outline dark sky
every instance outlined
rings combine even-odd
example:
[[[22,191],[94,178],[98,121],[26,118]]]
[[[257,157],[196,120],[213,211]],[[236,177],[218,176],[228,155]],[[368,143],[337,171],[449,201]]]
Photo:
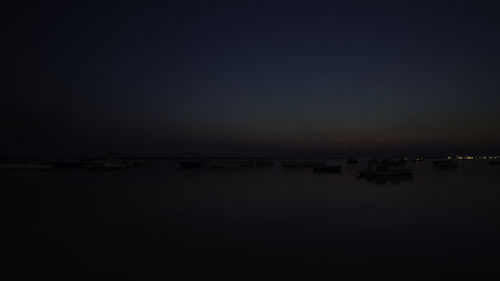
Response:
[[[172,154],[188,151],[203,154],[251,154],[309,152],[334,153],[341,151],[403,151],[500,150],[500,5],[498,1],[332,1],[325,2],[263,1],[178,1],[153,3],[124,1],[112,2],[64,1],[38,4],[22,3],[4,7],[8,17],[2,45],[7,49],[2,67],[4,81],[0,101],[2,136],[0,154],[9,155],[36,153],[46,154],[119,152]]]

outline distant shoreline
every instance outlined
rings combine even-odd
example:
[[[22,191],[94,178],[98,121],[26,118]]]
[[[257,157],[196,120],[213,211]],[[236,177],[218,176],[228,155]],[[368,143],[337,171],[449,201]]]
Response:
[[[187,157],[179,156],[75,156],[53,157],[0,157],[0,161],[5,160],[29,160],[54,159],[71,159],[86,160],[103,159],[111,157],[115,159],[132,160],[137,160],[141,159],[150,160],[177,160],[182,159],[197,158],[209,160],[218,160],[249,159],[272,159],[276,160],[287,159],[336,159],[341,160],[351,158],[363,159],[380,158],[378,159],[387,158],[400,158],[407,157],[411,159],[418,157],[414,156],[409,157],[404,155],[398,157],[386,156],[383,157],[367,156],[356,157],[352,156],[310,156],[298,155],[296,156],[289,156],[267,157],[264,156],[260,157],[234,156],[185,156]],[[429,159],[441,159],[451,156],[443,154],[444,155],[419,155],[418,158]],[[481,155],[473,155],[478,158],[484,156],[489,158],[492,157],[500,157],[496,154],[479,154]]]

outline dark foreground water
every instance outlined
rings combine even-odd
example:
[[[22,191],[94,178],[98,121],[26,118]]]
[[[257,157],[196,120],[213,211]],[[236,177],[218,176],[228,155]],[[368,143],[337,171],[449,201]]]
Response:
[[[10,280],[31,276],[73,279],[198,280],[358,280],[500,280],[500,166],[490,166],[484,161],[463,161],[457,170],[435,170],[429,161],[419,164],[409,164],[415,169],[413,180],[382,184],[354,178],[355,170],[363,165],[344,166],[342,175],[313,175],[309,169],[283,169],[277,160],[274,167],[242,168],[228,171],[202,170],[178,170],[174,161],[159,161],[149,168],[134,168],[124,172],[95,173],[78,170],[58,170],[45,173],[0,174],[2,214],[2,248],[4,273],[16,273]]]

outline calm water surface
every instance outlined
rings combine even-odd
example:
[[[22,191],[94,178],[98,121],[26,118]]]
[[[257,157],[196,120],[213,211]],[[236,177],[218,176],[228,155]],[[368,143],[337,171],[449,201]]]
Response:
[[[277,160],[274,167],[258,167],[221,171],[205,168],[198,170],[178,170],[174,161],[156,161],[152,167],[133,168],[123,172],[96,173],[79,170],[59,170],[43,173],[0,174],[0,184],[2,192],[2,248],[8,259],[4,265],[21,279],[28,274],[67,279],[94,279],[98,276],[113,279],[154,278],[180,280],[344,280],[433,280],[500,280],[500,167],[488,165],[487,161],[463,161],[457,170],[435,170],[430,161],[409,164],[414,168],[414,179],[396,182],[378,183],[355,178],[355,171],[365,165],[344,165],[342,174],[312,174],[310,169],[283,169]],[[336,162],[344,164],[345,160],[331,160],[331,165]]]

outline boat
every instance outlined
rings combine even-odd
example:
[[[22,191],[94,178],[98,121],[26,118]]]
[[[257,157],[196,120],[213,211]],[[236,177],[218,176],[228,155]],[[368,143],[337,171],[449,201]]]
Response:
[[[240,163],[238,161],[222,160],[214,160],[209,162],[209,166],[212,168],[219,169],[227,169],[236,168],[240,167]]]
[[[458,163],[454,160],[450,159],[444,159],[442,160],[436,160],[432,161],[434,166],[437,168],[444,169],[453,169],[458,167]]]
[[[295,168],[314,167],[319,167],[326,166],[326,162],[324,161],[282,161],[282,166],[286,168]]]
[[[313,173],[341,173],[342,167],[341,165],[336,165],[338,166],[329,166],[317,167],[313,167]]]
[[[424,160],[422,158],[418,157],[413,160],[415,162],[421,162]]]
[[[359,160],[354,158],[348,158],[347,161],[348,164],[355,164],[359,163]]]
[[[20,172],[29,171],[45,171],[50,170],[54,168],[54,166],[45,164],[37,164],[17,163],[0,163],[0,171]]]
[[[367,162],[368,165],[373,165],[381,163],[377,160],[375,159],[369,159]]]
[[[85,169],[91,170],[102,171],[124,170],[128,167],[126,163],[119,161],[110,160],[106,160],[104,161],[96,161],[90,162],[82,166]]]
[[[494,160],[490,162],[490,165],[500,165],[500,160]]]

